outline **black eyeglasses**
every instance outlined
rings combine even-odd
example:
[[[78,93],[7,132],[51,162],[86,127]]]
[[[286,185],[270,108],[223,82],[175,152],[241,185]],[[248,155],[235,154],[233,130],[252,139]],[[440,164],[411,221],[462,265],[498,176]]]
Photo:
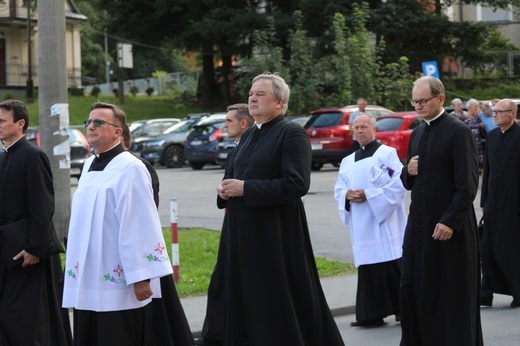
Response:
[[[417,100],[410,100],[410,104],[413,106],[411,107],[422,106],[426,105],[429,101],[438,96],[438,95],[434,96],[430,97],[432,98]]]
[[[120,126],[105,121],[100,119],[93,119],[95,120],[89,119],[84,122],[84,126],[85,128],[89,127],[93,122],[94,127],[100,127],[104,124],[112,125],[113,126],[119,128]]]
[[[506,112],[511,112],[514,110],[494,110],[494,113],[498,115],[500,115]]]

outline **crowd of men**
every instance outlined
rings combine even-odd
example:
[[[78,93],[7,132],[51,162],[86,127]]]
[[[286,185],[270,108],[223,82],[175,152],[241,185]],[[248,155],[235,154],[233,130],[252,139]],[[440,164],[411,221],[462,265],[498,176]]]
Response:
[[[58,254],[64,251],[53,228],[54,194],[51,167],[44,152],[24,139],[29,120],[26,106],[17,99],[0,102],[0,139],[5,143],[0,158],[0,345],[230,345],[345,345],[323,294],[314,258],[302,197],[310,190],[311,156],[310,140],[302,127],[284,118],[290,100],[290,88],[279,74],[262,73],[253,79],[247,103],[229,106],[225,127],[237,145],[229,155],[223,179],[216,188],[217,206],[226,210],[217,261],[209,289],[206,320],[201,338],[193,339],[176,290],[157,211],[159,182],[154,169],[126,151],[131,141],[124,111],[112,104],[95,102],[85,123],[88,141],[96,153],[86,162],[73,198],[63,282]],[[517,103],[505,98],[489,106],[470,98],[463,112],[460,100],[453,100],[454,113],[450,115],[444,110],[445,92],[443,83],[435,77],[421,77],[413,83],[411,104],[424,122],[413,131],[405,164],[399,161],[395,149],[375,141],[375,121],[361,109],[353,118],[352,127],[359,147],[342,161],[334,191],[341,220],[350,228],[355,264],[359,272],[354,327],[379,326],[389,314],[402,323],[401,345],[483,345],[479,306],[492,306],[494,293],[512,295],[511,307],[520,307],[520,216],[520,158],[516,151],[520,144],[520,125],[516,124]],[[479,236],[473,204],[482,175],[483,232]],[[404,204],[405,190],[411,190],[412,200],[408,216]],[[68,308],[73,309],[73,334],[70,328]]]

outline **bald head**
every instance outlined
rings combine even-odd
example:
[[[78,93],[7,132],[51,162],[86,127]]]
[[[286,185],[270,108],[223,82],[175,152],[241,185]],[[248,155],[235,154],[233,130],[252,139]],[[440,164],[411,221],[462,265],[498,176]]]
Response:
[[[355,119],[353,124],[353,128],[356,138],[360,145],[360,146],[364,147],[375,139],[376,125],[376,121],[370,116],[365,113],[360,113]]]
[[[517,106],[515,102],[509,99],[502,99],[496,103],[494,108],[493,119],[494,124],[498,127],[503,131],[507,130],[512,126],[516,119],[517,110]]]

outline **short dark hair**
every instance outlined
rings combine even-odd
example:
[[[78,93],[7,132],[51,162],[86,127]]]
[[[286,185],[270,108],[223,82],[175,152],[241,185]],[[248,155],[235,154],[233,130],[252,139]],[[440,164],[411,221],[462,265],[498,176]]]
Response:
[[[121,135],[124,141],[124,145],[125,149],[126,149],[130,148],[132,139],[131,133],[128,125],[126,123],[122,128],[122,135]]]
[[[111,109],[115,117],[120,123],[122,128],[125,126],[126,122],[126,116],[123,110],[120,109],[120,108],[113,104],[104,102],[96,101],[91,106],[91,111],[95,109]]]
[[[247,121],[248,125],[251,126],[254,124],[254,120],[252,116],[250,115],[248,107],[248,104],[242,103],[238,103],[240,104],[234,104],[227,107],[228,112],[236,109],[235,116],[239,121],[243,120],[243,119]]]
[[[0,102],[0,108],[5,110],[12,111],[13,121],[16,122],[20,120],[24,120],[25,122],[23,129],[24,135],[29,125],[29,114],[26,105],[22,102],[18,100],[13,99],[9,99],[4,101]]]

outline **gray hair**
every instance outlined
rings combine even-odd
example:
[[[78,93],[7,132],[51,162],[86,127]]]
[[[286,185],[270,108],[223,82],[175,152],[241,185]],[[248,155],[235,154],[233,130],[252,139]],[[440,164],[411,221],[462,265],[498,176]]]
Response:
[[[276,73],[272,74],[270,72],[266,72],[255,77],[252,81],[252,84],[259,80],[263,79],[270,80],[272,85],[272,91],[273,95],[276,100],[283,99],[283,103],[282,110],[284,115],[287,110],[290,96],[290,89],[283,78]]]
[[[374,128],[376,127],[376,123],[377,123],[375,118],[374,118],[368,114],[363,112],[359,112],[355,119],[354,120],[354,121],[359,118],[357,117],[364,115],[369,117],[370,119],[370,123]]]
[[[453,106],[457,104],[462,104],[462,100],[459,98],[455,98],[451,101],[451,105]]]
[[[489,103],[485,103],[481,105],[481,108],[483,112],[486,111],[490,111],[491,109],[491,105]]]
[[[475,99],[471,99],[466,102],[466,109],[468,109],[476,105],[480,105],[480,103]]]
[[[413,86],[415,86],[420,83],[423,82],[427,82],[430,88],[430,89],[432,96],[438,96],[442,94],[444,95],[445,93],[445,89],[443,84],[438,78],[431,76],[424,76],[414,81]]]

